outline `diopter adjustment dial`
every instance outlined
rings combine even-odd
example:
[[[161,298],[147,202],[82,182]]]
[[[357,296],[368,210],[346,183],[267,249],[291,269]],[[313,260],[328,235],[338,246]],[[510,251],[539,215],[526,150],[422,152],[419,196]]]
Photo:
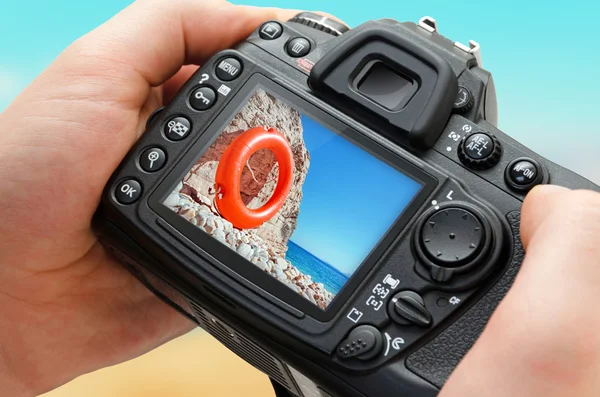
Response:
[[[500,161],[502,154],[502,146],[496,137],[487,132],[480,131],[471,133],[463,138],[458,147],[457,154],[461,162],[468,168],[476,170],[483,170],[488,169],[496,165]]]
[[[290,19],[289,22],[299,23],[335,36],[340,36],[351,29],[339,21],[311,12],[302,12]]]
[[[463,86],[459,86],[459,90],[458,91],[457,96],[453,105],[453,111],[458,114],[464,114],[468,112],[473,108],[475,100],[473,95],[467,88]]]

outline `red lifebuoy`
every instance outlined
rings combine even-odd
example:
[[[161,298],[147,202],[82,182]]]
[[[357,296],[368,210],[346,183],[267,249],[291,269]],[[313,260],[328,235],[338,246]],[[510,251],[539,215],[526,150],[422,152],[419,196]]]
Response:
[[[241,229],[256,228],[271,219],[282,207],[292,186],[294,163],[292,150],[286,138],[278,131],[272,128],[256,127],[244,132],[234,139],[222,155],[216,171],[215,182],[218,193],[215,201],[219,213],[236,227]],[[268,149],[274,153],[279,166],[278,182],[270,199],[261,207],[257,209],[249,209],[242,200],[240,189],[242,172],[249,157],[260,149]]]

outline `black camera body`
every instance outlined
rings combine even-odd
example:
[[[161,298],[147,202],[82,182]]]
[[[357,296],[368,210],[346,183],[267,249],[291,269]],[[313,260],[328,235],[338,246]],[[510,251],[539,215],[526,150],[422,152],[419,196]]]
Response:
[[[482,69],[476,42],[467,47],[440,36],[434,19],[424,18],[417,24],[385,20],[368,22],[351,30],[335,21],[305,12],[286,22],[267,22],[236,48],[218,53],[197,71],[168,106],[150,117],[147,130],[124,160],[108,184],[93,225],[102,243],[155,293],[277,383],[276,389],[300,396],[435,396],[483,330],[487,321],[512,284],[524,256],[519,234],[520,209],[525,195],[534,185],[550,182],[572,188],[599,189],[591,182],[546,160],[498,130],[495,90],[490,73]]]

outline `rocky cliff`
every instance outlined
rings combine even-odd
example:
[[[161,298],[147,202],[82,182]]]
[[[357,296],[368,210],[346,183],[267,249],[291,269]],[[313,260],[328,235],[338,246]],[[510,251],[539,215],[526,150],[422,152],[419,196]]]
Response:
[[[322,285],[312,281],[310,275],[304,275],[285,258],[288,240],[296,228],[302,197],[302,189],[310,164],[310,157],[303,140],[303,132],[300,114],[294,109],[259,89],[213,143],[165,202],[166,205],[262,269],[314,303],[324,309],[334,297]],[[295,167],[292,188],[284,205],[274,218],[255,229],[241,230],[235,228],[218,214],[213,202],[214,194],[214,179],[219,160],[230,143],[241,133],[256,126],[274,127],[288,139],[293,152]],[[274,154],[267,150],[259,150],[249,160],[241,178],[241,193],[243,200],[249,208],[258,208],[265,204],[272,195],[278,179],[278,166]]]
[[[212,198],[211,194],[218,161],[229,144],[241,133],[256,126],[273,127],[282,133],[290,143],[294,157],[295,168],[293,184],[287,200],[275,218],[259,227],[255,232],[268,243],[274,254],[285,255],[288,240],[295,229],[302,196],[302,188],[310,163],[310,158],[303,139],[300,114],[288,105],[276,99],[262,90],[258,90],[234,118],[184,179],[184,183],[206,198]],[[274,154],[267,150],[260,150],[250,158],[241,176],[241,195],[248,208],[259,208],[269,199],[276,185],[278,177],[278,167]]]

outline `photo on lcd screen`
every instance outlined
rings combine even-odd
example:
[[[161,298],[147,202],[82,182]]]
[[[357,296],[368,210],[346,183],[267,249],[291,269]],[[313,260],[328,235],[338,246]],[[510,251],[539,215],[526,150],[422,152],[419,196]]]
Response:
[[[300,112],[276,96],[258,88],[163,203],[166,206],[250,262],[322,309],[326,309],[345,284],[421,189],[422,185],[348,140]]]

